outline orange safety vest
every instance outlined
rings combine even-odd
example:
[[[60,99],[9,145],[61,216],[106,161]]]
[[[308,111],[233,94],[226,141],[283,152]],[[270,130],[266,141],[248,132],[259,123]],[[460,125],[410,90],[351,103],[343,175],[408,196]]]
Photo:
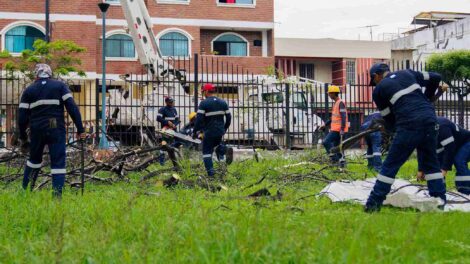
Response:
[[[341,121],[340,104],[341,102],[345,103],[340,99],[338,99],[333,106],[332,113],[331,131],[340,132],[341,130]],[[349,128],[348,115],[347,108],[346,110],[346,124],[344,130],[344,132],[348,132]]]

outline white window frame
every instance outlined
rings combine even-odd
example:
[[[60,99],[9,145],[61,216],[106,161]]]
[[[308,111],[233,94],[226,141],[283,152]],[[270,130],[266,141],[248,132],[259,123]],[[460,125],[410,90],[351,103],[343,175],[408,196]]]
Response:
[[[253,0],[253,4],[239,4],[233,3],[235,4],[220,3],[219,0],[216,0],[216,3],[218,7],[224,7],[241,8],[255,8],[256,6],[256,0]]]
[[[18,21],[11,23],[6,26],[0,31],[1,41],[1,50],[4,51],[6,50],[6,33],[12,29],[19,26],[28,26],[33,27],[37,29],[43,33],[45,36],[45,31],[44,27],[36,23],[29,21]],[[9,51],[10,55],[17,57],[21,56],[21,51],[20,53],[12,52]]]
[[[194,40],[193,36],[186,31],[182,29],[178,28],[168,28],[159,32],[156,36],[157,45],[160,50],[159,44],[160,38],[165,34],[174,32],[182,34],[188,38],[188,56],[184,58],[187,60],[189,60],[192,56],[192,41]],[[170,58],[174,58],[171,56],[164,56],[162,57],[167,59]]]
[[[114,2],[115,1],[111,2],[107,0],[104,2],[107,3],[111,5],[112,6],[120,6],[120,4],[121,6],[120,1]]]
[[[156,0],[156,3],[159,4],[167,4],[184,5],[188,5],[190,4],[190,0],[185,1],[185,2],[173,0]]]
[[[233,32],[227,32],[220,34],[211,40],[211,51],[213,54],[214,50],[214,42],[219,38],[225,35],[235,35],[239,37],[244,40],[247,44],[247,55],[245,56],[237,56],[225,55],[221,55],[219,56],[230,57],[239,57],[241,58],[250,57],[250,42],[243,36],[237,33]]]
[[[108,61],[137,61],[138,59],[138,54],[136,50],[135,49],[135,43],[134,46],[134,50],[135,56],[133,57],[105,57],[105,60]],[[125,35],[130,37],[132,41],[132,36],[122,29],[119,29],[117,30],[108,31],[105,36],[107,38],[108,38],[114,35]]]

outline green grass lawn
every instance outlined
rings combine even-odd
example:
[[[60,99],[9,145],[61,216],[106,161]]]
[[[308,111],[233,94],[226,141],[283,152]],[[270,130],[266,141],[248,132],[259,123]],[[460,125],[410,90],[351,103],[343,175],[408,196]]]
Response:
[[[313,170],[307,166],[294,167],[288,170],[275,170],[280,166],[313,159],[313,154],[284,155],[280,152],[258,162],[251,160],[231,164],[226,180],[228,190],[214,193],[201,189],[174,188],[169,190],[157,184],[157,179],[153,179],[144,184],[138,182],[139,174],[132,175],[129,183],[123,182],[111,185],[88,184],[84,197],[67,188],[61,203],[52,199],[49,189],[31,193],[20,190],[20,181],[3,187],[0,196],[0,263],[185,263],[189,262],[204,263],[470,263],[470,215],[462,213],[421,213],[411,210],[384,208],[380,213],[371,215],[363,213],[362,207],[354,204],[333,204],[328,199],[312,196],[304,199],[300,198],[315,194],[324,187],[326,183],[309,180],[293,183],[285,180],[286,174],[305,173]],[[373,177],[359,159],[347,166],[349,171],[346,175],[334,169],[323,171],[331,179]],[[281,201],[269,198],[250,199],[246,196],[264,187],[274,194],[279,191],[283,194]],[[399,174],[400,178],[412,179],[416,172],[416,162],[412,160],[403,167]],[[263,182],[250,188],[244,188],[258,181],[263,176],[267,176]],[[181,178],[189,178],[190,173],[187,169]],[[453,187],[452,176],[448,180],[448,185]],[[325,165],[312,165],[317,170]]]

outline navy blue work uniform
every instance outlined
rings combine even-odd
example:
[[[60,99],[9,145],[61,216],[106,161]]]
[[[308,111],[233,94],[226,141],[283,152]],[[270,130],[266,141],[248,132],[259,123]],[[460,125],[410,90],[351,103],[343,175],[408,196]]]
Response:
[[[368,165],[369,169],[373,169],[377,172],[380,172],[382,165],[382,161],[381,157],[382,155],[381,151],[382,141],[382,136],[380,131],[376,131],[365,136],[367,146],[367,150],[366,157],[368,161]],[[377,112],[366,117],[363,123],[360,128],[363,131],[367,130],[372,125],[373,121],[378,119],[382,119],[381,113]]]
[[[21,102],[19,106],[19,121],[20,137],[23,141],[27,139],[26,130],[29,124],[31,133],[30,156],[25,167],[23,182],[23,188],[27,188],[30,178],[37,176],[41,167],[43,152],[45,146],[47,145],[49,150],[51,165],[52,182],[55,195],[61,195],[64,184],[66,171],[66,135],[64,115],[64,106],[71,117],[77,129],[77,133],[84,133],[84,130],[79,110],[68,87],[63,83],[59,81],[46,78],[37,80],[24,91],[21,98]]]
[[[179,126],[180,120],[177,111],[175,107],[165,106],[160,108],[158,113],[157,116],[157,121],[161,124],[161,128],[169,128],[169,122],[172,122],[175,126]],[[165,153],[164,151],[160,151],[159,160],[160,165],[164,166],[165,160]],[[174,147],[178,147],[180,144],[175,141],[172,145]],[[164,140],[168,140],[170,139],[166,139]]]
[[[441,78],[439,74],[406,70],[389,73],[378,85],[373,91],[373,99],[385,121],[385,127],[389,130],[394,130],[396,134],[373,189],[366,204],[366,208],[380,208],[390,190],[399,169],[408,159],[414,150],[417,150],[419,168],[423,170],[431,196],[445,200],[445,183],[440,168],[436,151],[438,126],[434,107],[430,100],[434,95],[439,85]],[[424,94],[421,87],[427,88]]]
[[[222,141],[222,139],[228,128],[230,127],[232,118],[227,103],[223,100],[214,96],[210,96],[201,102],[198,109],[194,130],[196,132],[203,131],[204,135],[202,143],[203,160],[208,176],[212,177],[215,173],[213,165],[212,155],[215,149],[218,160],[223,160],[226,152],[226,148]]]
[[[443,170],[448,171],[452,170],[452,164],[454,164],[457,171],[455,179],[455,184],[459,192],[469,195],[470,193],[470,171],[467,164],[470,160],[470,131],[466,130],[447,119],[442,117],[438,117],[439,127],[437,150],[442,171]]]

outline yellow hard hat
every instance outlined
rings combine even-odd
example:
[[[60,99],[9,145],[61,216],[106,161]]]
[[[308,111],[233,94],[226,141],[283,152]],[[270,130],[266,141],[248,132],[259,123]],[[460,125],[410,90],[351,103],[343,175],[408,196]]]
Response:
[[[197,113],[195,112],[191,112],[188,117],[189,117],[189,120],[191,120],[196,117]]]
[[[340,93],[340,88],[339,86],[331,85],[328,87],[328,93]]]

